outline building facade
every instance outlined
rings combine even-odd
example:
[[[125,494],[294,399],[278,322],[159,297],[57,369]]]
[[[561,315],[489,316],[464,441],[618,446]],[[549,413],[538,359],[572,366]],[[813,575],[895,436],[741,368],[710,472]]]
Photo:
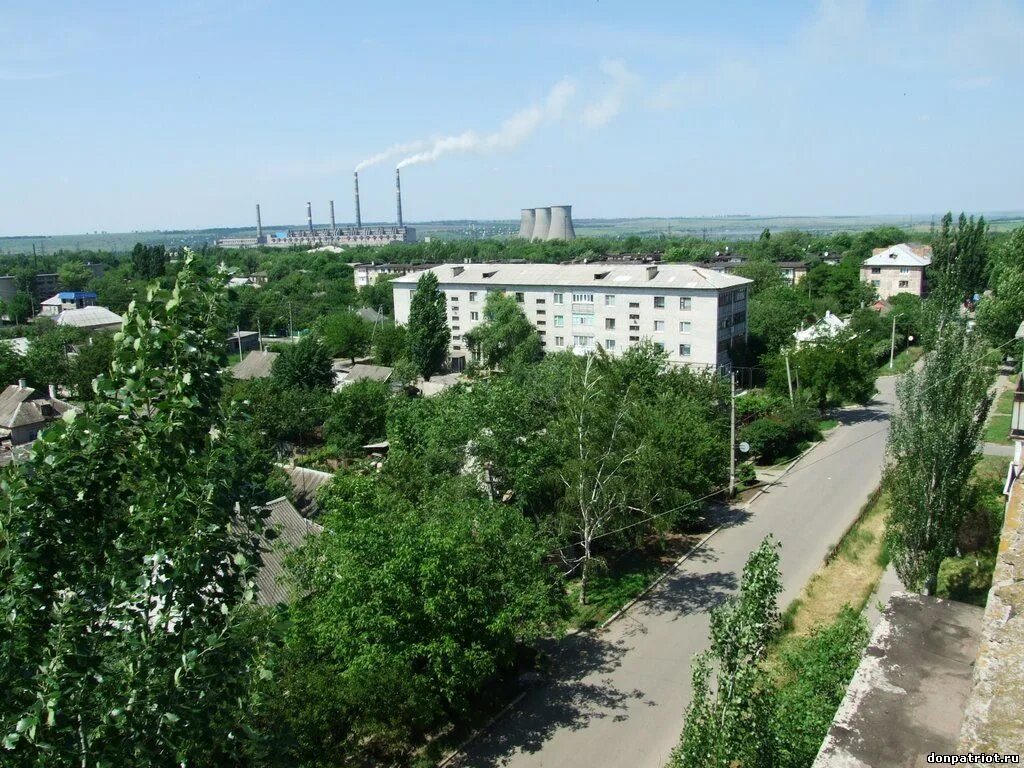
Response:
[[[514,297],[538,332],[547,352],[571,350],[581,353],[601,347],[613,355],[621,354],[632,346],[648,340],[665,351],[671,363],[702,368],[729,368],[731,348],[747,339],[747,279],[683,264],[451,264],[432,268],[447,299],[448,322],[451,332],[450,354],[454,357],[469,356],[464,335],[483,322],[484,302],[489,291],[501,291]],[[422,272],[399,276],[393,281],[396,322],[408,323],[412,295]]]
[[[355,287],[359,288],[374,284],[381,275],[403,275],[440,266],[436,264],[408,264],[386,263],[357,263],[353,265]]]
[[[900,293],[909,293],[922,297],[927,291],[925,268],[931,264],[932,246],[913,243],[902,243],[884,248],[874,249],[872,256],[863,262],[861,269],[861,280],[871,285],[875,290],[879,299],[884,300]]]

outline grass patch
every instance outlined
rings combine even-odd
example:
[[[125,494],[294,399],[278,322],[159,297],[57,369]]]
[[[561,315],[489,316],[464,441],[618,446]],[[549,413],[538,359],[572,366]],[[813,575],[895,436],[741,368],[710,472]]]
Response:
[[[987,442],[1010,445],[1011,441],[1009,435],[1011,427],[1014,393],[1010,388],[1002,392],[994,404],[984,435],[984,440]]]
[[[873,592],[888,563],[888,557],[884,545],[884,525],[888,507],[885,495],[876,492],[865,506],[859,519],[839,543],[830,559],[812,578],[796,601],[787,610],[783,620],[789,625],[779,642],[785,642],[788,635],[799,636],[807,635],[816,627],[832,623],[838,618],[844,606],[849,605],[856,611],[860,611]]]
[[[879,367],[877,372],[878,376],[889,376],[902,374],[911,368],[923,354],[923,349],[919,346],[911,346],[898,354],[894,359],[894,364],[891,370],[887,360]]]
[[[827,419],[820,420],[818,427],[820,432],[825,432],[834,428],[839,425],[839,420],[832,418]]]

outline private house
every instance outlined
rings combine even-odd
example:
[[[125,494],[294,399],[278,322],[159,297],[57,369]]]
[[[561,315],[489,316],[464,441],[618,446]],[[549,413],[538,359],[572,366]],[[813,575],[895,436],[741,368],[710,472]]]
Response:
[[[88,331],[117,330],[121,328],[123,322],[123,318],[105,307],[93,305],[79,308],[65,309],[55,316],[54,321],[59,325],[76,328]]]
[[[863,262],[861,269],[861,280],[868,283],[874,288],[878,298],[884,300],[900,293],[909,293],[919,296],[924,296],[927,290],[925,270],[931,263],[932,247],[916,243],[901,243],[884,248],[874,249],[872,256]]]
[[[804,344],[813,344],[823,340],[834,338],[849,327],[849,321],[840,318],[827,310],[825,315],[815,323],[807,328],[803,328],[793,333],[797,348]]]
[[[233,378],[244,380],[267,378],[271,375],[273,364],[280,353],[263,350],[255,350],[249,352],[243,359],[231,368]]]
[[[782,279],[786,281],[790,286],[794,286],[806,277],[808,271],[806,263],[798,261],[781,261],[777,263]]]
[[[242,354],[260,348],[260,340],[258,331],[237,331],[229,336],[227,342],[226,347],[228,354]]]
[[[20,380],[18,384],[10,385],[0,393],[0,442],[6,443],[10,447],[27,444],[35,440],[46,425],[60,417],[71,408],[70,404],[58,398],[54,386],[50,385],[48,392],[42,392],[27,386],[25,380]]]
[[[267,606],[286,603],[290,593],[288,585],[284,579],[286,557],[298,549],[309,535],[322,533],[323,527],[302,516],[285,496],[266,503],[268,515],[264,522],[265,533],[259,536],[262,564],[256,574],[255,580],[259,590],[257,599],[260,604]]]
[[[41,302],[41,316],[54,317],[67,310],[95,306],[97,299],[97,294],[93,292],[81,291],[65,291],[56,294],[50,298]]]
[[[600,347],[615,356],[647,340],[666,352],[670,363],[704,368],[731,368],[730,351],[734,345],[745,342],[747,331],[747,288],[751,280],[686,264],[561,264],[477,263],[444,265],[432,268],[446,297],[452,360],[466,356],[465,334],[482,322],[485,299],[489,291],[502,291],[515,298],[537,331],[547,352],[571,350],[581,354]],[[393,279],[395,318],[400,325],[408,322],[411,300],[421,273],[413,273]]]

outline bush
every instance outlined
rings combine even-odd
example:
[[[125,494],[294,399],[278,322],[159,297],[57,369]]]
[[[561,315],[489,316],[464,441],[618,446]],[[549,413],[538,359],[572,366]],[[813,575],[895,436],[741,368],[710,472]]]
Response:
[[[939,568],[936,592],[937,596],[981,606],[985,606],[995,564],[995,555],[991,553],[980,553],[959,557],[950,557],[942,561]]]
[[[785,454],[791,447],[790,434],[785,424],[775,418],[765,417],[754,421],[741,430],[741,440],[749,443],[752,453],[759,457],[762,463],[773,463],[779,457]]]
[[[858,664],[869,637],[867,624],[858,612],[846,605],[835,622],[817,630],[809,636],[794,639],[780,649],[781,667],[776,696],[773,730],[776,750],[775,765],[779,768],[804,768],[812,764]]]

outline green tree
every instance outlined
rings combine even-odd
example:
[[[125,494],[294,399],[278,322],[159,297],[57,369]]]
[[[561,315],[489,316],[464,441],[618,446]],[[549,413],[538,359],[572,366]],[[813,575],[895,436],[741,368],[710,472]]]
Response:
[[[333,362],[329,350],[317,334],[309,334],[292,344],[283,347],[272,365],[272,379],[279,387],[288,388],[331,390],[334,386]]]
[[[805,292],[780,283],[750,297],[748,315],[749,343],[755,354],[773,353],[792,343],[794,333],[807,321],[813,317],[813,307]]]
[[[165,275],[168,258],[164,245],[145,245],[141,243],[136,243],[131,254],[131,262],[135,276],[144,280],[151,280]]]
[[[519,643],[546,635],[564,605],[548,567],[543,564],[545,550],[529,522],[515,509],[472,498],[452,486],[414,504],[395,494],[374,477],[338,476],[320,495],[325,534],[308,540],[293,566],[297,595],[273,694],[267,697],[268,719],[294,735],[294,753],[289,764],[340,764],[361,752],[391,763],[430,731],[472,710],[472,697],[513,664]]]
[[[988,245],[986,235],[987,225],[983,216],[976,220],[961,213],[954,229],[952,222],[952,214],[948,211],[942,219],[940,230],[933,244],[933,259],[930,272],[937,276],[938,282],[947,284],[959,302],[983,291],[988,284]]]
[[[252,569],[260,556],[252,532],[260,527],[269,464],[254,472],[236,449],[236,420],[218,408],[224,340],[218,297],[194,274],[188,258],[173,291],[151,291],[129,316],[125,329],[118,334],[111,376],[100,379],[98,401],[52,425],[36,443],[27,465],[6,470],[3,480],[7,502],[0,511],[0,611],[0,684],[5,693],[0,713],[6,765],[163,765],[228,766],[246,764],[253,733],[247,709],[248,690],[262,663],[261,634],[251,620]]]
[[[984,297],[978,306],[976,318],[979,330],[993,346],[1004,350],[1014,337],[1017,329],[1024,318],[1024,226],[1014,230],[996,252],[992,272],[992,295]]]
[[[383,274],[379,276],[374,283],[364,286],[358,291],[362,305],[391,317],[394,315],[394,305],[392,280],[398,275]]]
[[[890,499],[890,513],[886,523],[886,538],[896,571],[906,586],[933,593],[940,562],[955,552],[957,535],[968,506],[966,502],[972,470],[979,457],[976,451],[992,399],[988,392],[992,372],[984,363],[984,348],[976,335],[970,334],[958,317],[946,320],[932,352],[927,355],[920,371],[911,370],[903,375],[897,387],[898,407],[892,415],[884,480]]]
[[[8,316],[13,323],[18,324],[24,323],[32,316],[33,310],[33,303],[31,297],[28,293],[18,291],[10,300],[7,305]]]
[[[790,368],[795,383],[799,381],[799,388],[809,393],[821,411],[825,411],[829,405],[840,404],[851,401],[863,404],[869,403],[875,391],[875,362],[871,355],[869,340],[845,332],[834,337],[803,345],[797,350],[790,353]],[[784,355],[777,355],[765,361],[769,369],[769,388],[780,394],[788,393]]]
[[[750,279],[754,282],[750,287],[750,296],[755,296],[766,290],[780,287],[784,285],[779,268],[774,262],[761,259],[754,259],[738,265],[734,270],[734,274]]]
[[[416,290],[412,296],[407,336],[409,347],[409,358],[424,379],[429,380],[432,375],[440,370],[447,356],[450,337],[450,330],[447,324],[445,295],[439,288],[437,276],[432,272],[427,271],[419,278]]]
[[[58,278],[60,286],[65,290],[70,291],[82,291],[92,278],[92,273],[81,261],[70,260],[62,264],[58,271]]]
[[[375,364],[383,366],[393,366],[398,360],[404,356],[408,345],[405,326],[400,326],[388,320],[377,327],[373,337],[373,354]]]
[[[467,346],[490,368],[501,368],[511,365],[536,362],[543,356],[543,348],[538,334],[515,299],[503,293],[495,291],[487,293],[483,313],[484,322],[466,334]]]
[[[91,336],[88,343],[79,344],[77,353],[70,367],[68,382],[73,399],[81,401],[93,400],[96,396],[93,387],[93,381],[103,374],[109,374],[114,352],[114,334],[101,331]]]
[[[778,546],[769,536],[751,555],[744,568],[739,594],[711,612],[711,649],[693,659],[693,699],[687,711],[681,742],[671,757],[674,768],[775,768],[772,730],[773,708],[772,691],[764,682],[761,666],[770,643],[778,631],[780,616],[776,602],[781,591]],[[715,686],[710,685],[713,664],[716,669]]]
[[[384,437],[387,412],[392,395],[388,383],[370,380],[363,380],[349,384],[333,397],[323,431],[326,442],[349,455],[358,455],[361,446]]]
[[[267,445],[277,447],[285,443],[306,444],[313,441],[329,413],[329,393],[322,389],[283,385],[271,378],[266,378],[237,383],[232,400],[245,403],[244,410],[248,415],[252,429],[261,436]]]
[[[58,386],[66,386],[70,383],[72,366],[70,356],[73,342],[77,340],[79,334],[74,329],[63,327],[53,327],[32,340],[25,358],[25,363],[29,380],[33,386],[44,388],[51,384]]]
[[[355,357],[365,355],[370,348],[372,326],[356,313],[347,311],[333,313],[321,319],[317,324],[318,333],[332,357],[348,357],[354,365]]]
[[[9,385],[16,383],[22,378],[26,378],[26,364],[24,359],[12,349],[10,345],[4,341],[0,341],[0,391]]]

